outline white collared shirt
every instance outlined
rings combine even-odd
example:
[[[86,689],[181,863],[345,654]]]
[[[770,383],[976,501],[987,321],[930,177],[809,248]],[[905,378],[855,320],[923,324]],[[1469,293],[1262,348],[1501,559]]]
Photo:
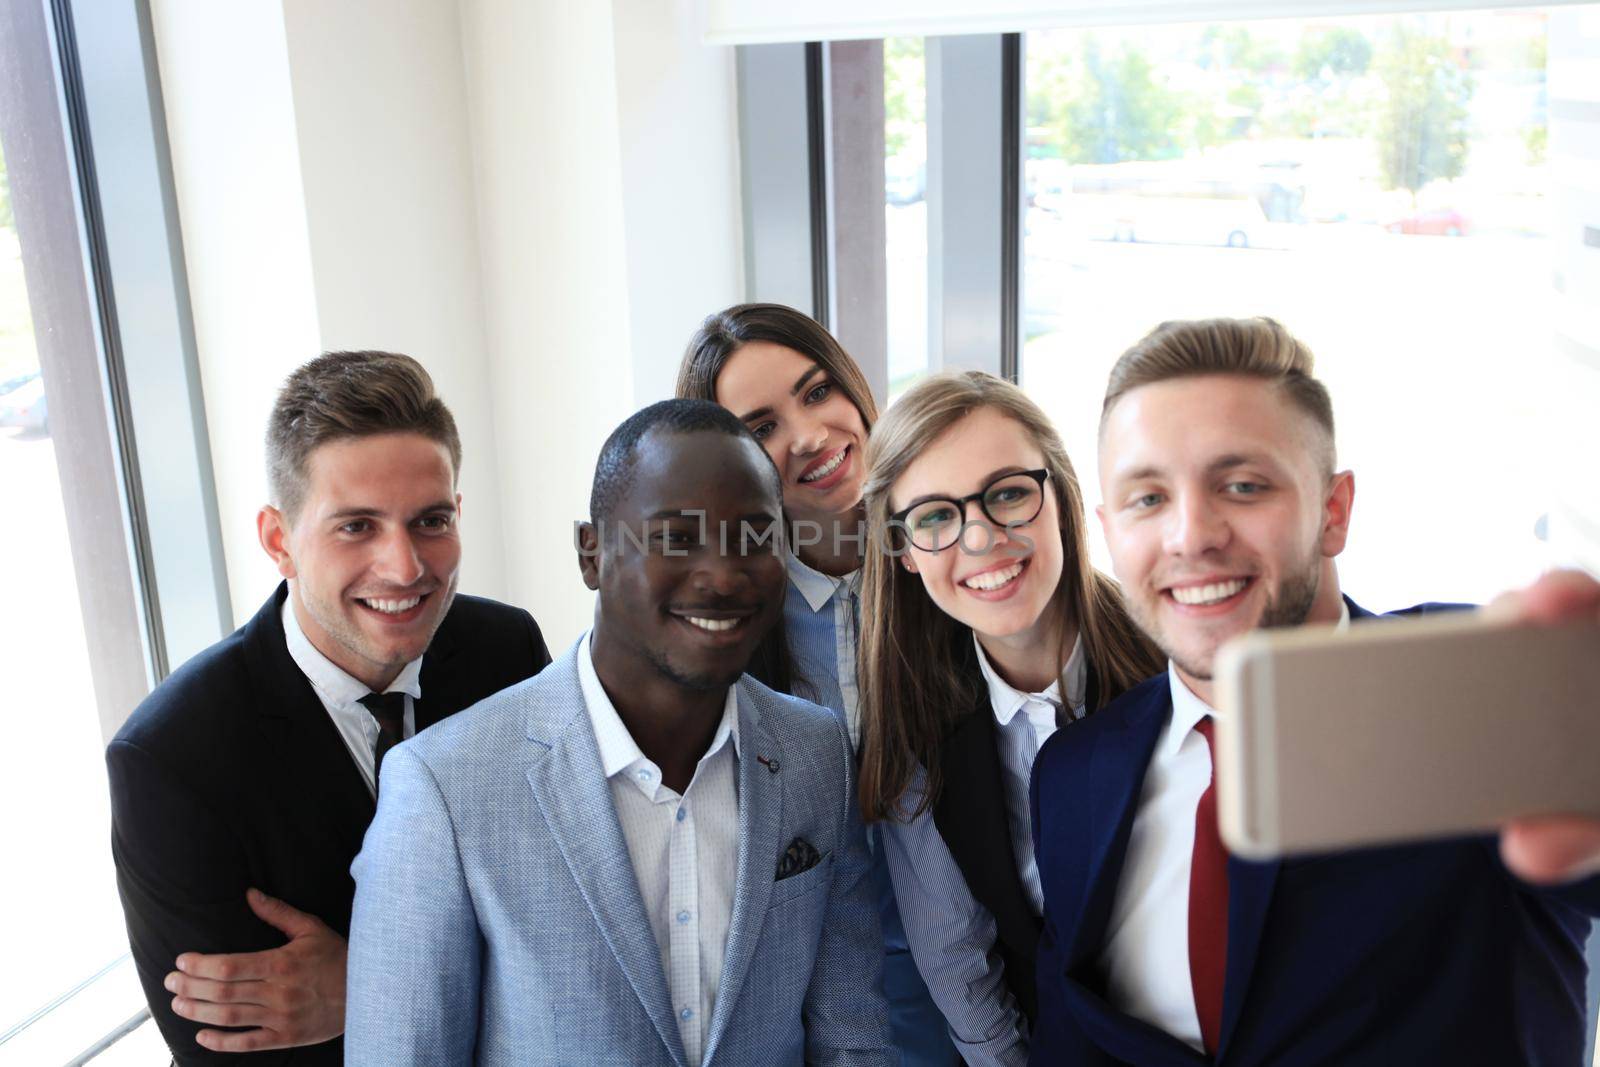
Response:
[[[663,783],[660,768],[641,752],[606,693],[593,666],[589,634],[584,636],[577,657],[580,683],[605,774],[644,905],[659,950],[673,1010],[689,1064],[699,1064],[719,987],[738,871],[738,720],[736,690],[729,686],[720,723],[687,788],[681,796]]]
[[[1199,799],[1212,780],[1211,752],[1203,736],[1194,729],[1201,719],[1218,714],[1188,688],[1170,662],[1168,672],[1172,713],[1157,741],[1143,784],[1100,959],[1110,1004],[1203,1052],[1204,1048],[1193,991],[1188,952],[1188,901],[1196,812]],[[1340,631],[1349,625],[1348,608],[1341,602]]]
[[[284,601],[281,615],[289,656],[309,681],[344,741],[369,791],[376,797],[375,751],[380,729],[377,719],[359,699],[371,692],[368,686],[343,671],[314,646],[304,632],[293,609],[293,591]],[[406,695],[402,736],[409,738],[415,734],[415,702],[420,699],[420,672],[422,656],[404,666],[385,692],[402,692]]]
[[[1059,680],[1040,693],[1024,693],[1011,686],[995,670],[975,634],[974,644],[996,722],[1008,823],[1019,877],[1036,916],[1043,914],[1043,896],[1032,839],[1029,793],[1030,774],[1039,750],[1059,726],[1058,715],[1067,707],[1075,720],[1084,714],[1086,671],[1081,636],[1077,639],[1062,674],[1067,684],[1067,701],[1062,701]]]
[[[785,560],[788,579],[799,597],[788,595],[785,600],[786,635],[795,660],[796,673],[807,689],[798,695],[843,714],[853,749],[859,745],[860,724],[856,657],[861,570],[837,577],[815,570],[790,551]]]

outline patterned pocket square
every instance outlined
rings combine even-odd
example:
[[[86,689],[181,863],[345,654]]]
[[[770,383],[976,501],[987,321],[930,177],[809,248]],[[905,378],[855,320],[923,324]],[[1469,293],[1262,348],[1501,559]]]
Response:
[[[775,875],[775,881],[780,881],[808,871],[820,863],[822,856],[812,844],[800,837],[796,837],[787,847],[780,858]]]

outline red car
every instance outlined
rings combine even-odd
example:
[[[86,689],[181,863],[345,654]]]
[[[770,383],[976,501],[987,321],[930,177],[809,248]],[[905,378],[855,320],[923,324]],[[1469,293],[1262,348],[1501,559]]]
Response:
[[[1469,232],[1468,222],[1461,213],[1453,209],[1422,210],[1388,223],[1386,229],[1392,233],[1413,235],[1464,236]]]

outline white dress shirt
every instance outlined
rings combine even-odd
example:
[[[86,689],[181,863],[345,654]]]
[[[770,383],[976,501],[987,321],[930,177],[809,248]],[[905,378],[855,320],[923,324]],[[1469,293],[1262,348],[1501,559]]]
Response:
[[[1009,685],[994,669],[980,643],[974,638],[978,659],[998,728],[998,744],[1008,821],[1018,875],[1035,915],[1043,915],[1043,895],[1032,840],[1029,794],[1031,771],[1039,750],[1057,728],[1065,707],[1074,719],[1083,716],[1086,684],[1086,672],[1081,636],[1076,641],[1062,674],[1068,688],[1065,704],[1061,697],[1059,679],[1041,693],[1025,693]]]
[[[291,593],[285,600],[281,614],[289,656],[309,681],[344,741],[369,791],[376,797],[375,751],[380,729],[377,719],[359,699],[371,692],[367,685],[352,677],[336,665],[311,643],[298,622]],[[421,698],[420,675],[422,656],[404,666],[385,692],[402,692],[406,694],[403,728],[404,739],[415,735],[415,701]]]
[[[592,662],[590,637],[586,634],[577,655],[580,684],[622,832],[659,951],[671,1001],[688,1062],[699,1064],[720,981],[736,883],[738,864],[738,718],[735,689],[728,690],[721,721],[685,792],[681,796],[663,783],[660,768],[640,751],[601,684]]]
[[[1158,739],[1145,776],[1100,960],[1110,1004],[1204,1052],[1204,1048],[1193,991],[1188,950],[1188,903],[1196,811],[1199,799],[1212,780],[1211,752],[1203,736],[1194,729],[1202,718],[1218,714],[1187,687],[1169,662],[1168,676],[1173,712]],[[1349,626],[1348,608],[1341,603],[1340,630]]]

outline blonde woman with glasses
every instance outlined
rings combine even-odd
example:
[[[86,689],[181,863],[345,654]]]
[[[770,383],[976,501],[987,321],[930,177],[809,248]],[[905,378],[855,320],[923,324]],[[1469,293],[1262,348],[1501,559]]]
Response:
[[[1027,807],[1029,776],[1038,749],[1051,734],[1164,668],[1160,655],[1129,619],[1116,584],[1088,563],[1081,491],[1060,439],[1043,412],[1014,385],[986,374],[970,372],[933,377],[913,387],[877,422],[868,445],[864,503],[870,538],[863,569],[859,664],[863,815],[880,822],[883,847],[912,953],[968,1064],[1023,1064],[1036,1008],[1034,964],[1043,905]]]

